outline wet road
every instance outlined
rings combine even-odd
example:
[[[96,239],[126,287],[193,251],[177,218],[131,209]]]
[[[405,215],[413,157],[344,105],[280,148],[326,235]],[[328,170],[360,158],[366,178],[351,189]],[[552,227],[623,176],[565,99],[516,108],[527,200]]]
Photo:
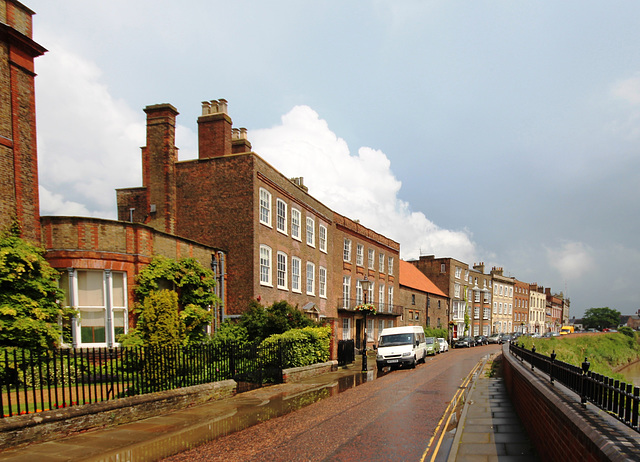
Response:
[[[464,380],[481,358],[498,350],[500,346],[490,345],[476,348],[454,350],[428,359],[413,370],[397,370],[380,374],[376,379],[281,417],[275,418],[166,459],[171,462],[199,460],[206,461],[317,461],[324,460],[347,461],[353,460],[384,461],[391,460],[420,461],[435,430],[449,403]]]

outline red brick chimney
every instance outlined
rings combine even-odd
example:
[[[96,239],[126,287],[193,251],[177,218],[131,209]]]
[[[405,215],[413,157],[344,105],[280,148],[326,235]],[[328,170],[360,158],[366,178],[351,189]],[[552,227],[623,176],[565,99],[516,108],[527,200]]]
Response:
[[[170,103],[147,106],[144,110],[147,115],[147,145],[142,148],[143,170],[143,185],[146,189],[147,195],[148,218],[145,222],[154,228],[171,234],[175,234],[176,206],[175,164],[177,160],[177,148],[175,144],[175,128],[178,112]]]
[[[227,112],[227,101],[223,99],[218,100],[206,101],[202,103],[202,114],[198,119],[199,159],[218,157],[228,155],[232,153],[232,121]]]

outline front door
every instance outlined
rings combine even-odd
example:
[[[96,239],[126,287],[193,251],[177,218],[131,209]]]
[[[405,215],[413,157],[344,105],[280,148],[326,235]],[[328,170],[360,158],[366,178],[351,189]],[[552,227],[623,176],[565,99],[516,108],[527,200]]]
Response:
[[[362,348],[363,328],[363,320],[361,319],[356,319],[356,334],[355,341],[356,349],[360,349]]]

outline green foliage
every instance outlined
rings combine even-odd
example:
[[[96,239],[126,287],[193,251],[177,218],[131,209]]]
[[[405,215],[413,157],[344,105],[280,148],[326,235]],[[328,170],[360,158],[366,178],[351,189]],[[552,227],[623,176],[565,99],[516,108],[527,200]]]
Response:
[[[280,334],[270,336],[261,343],[260,349],[271,349],[281,341],[285,341],[286,347],[283,352],[283,368],[297,367],[310,365],[328,361],[331,352],[329,352],[331,331],[330,327],[307,327],[300,329],[292,329]]]
[[[177,346],[181,344],[184,337],[184,325],[181,321],[178,311],[178,297],[175,292],[168,290],[163,290],[159,292],[150,292],[146,297],[142,306],[137,309],[139,315],[136,329],[140,337],[144,342],[145,346],[154,346],[158,347],[163,346]]]
[[[60,318],[70,313],[57,301],[63,299],[63,293],[58,287],[57,280],[59,273],[48,264],[44,258],[44,250],[20,238],[19,226],[15,225],[0,237],[0,347],[44,348],[52,348],[58,343],[61,335],[61,329],[57,323]]]
[[[247,311],[243,313],[240,319],[240,326],[245,328],[249,337],[252,341],[263,340],[272,335],[276,334],[280,334],[292,329],[317,326],[318,324],[304,315],[301,311],[284,301],[277,302],[266,308],[256,301],[252,301]]]
[[[238,344],[245,344],[249,342],[249,336],[247,332],[247,329],[234,322],[227,320],[220,324],[214,336],[209,341],[210,343],[217,344],[232,342]]]
[[[600,308],[591,308],[587,309],[583,318],[582,322],[585,328],[595,328],[600,330],[606,328],[616,328],[620,323],[620,312],[616,310],[605,307]]]
[[[523,344],[528,350],[535,344],[537,352],[548,356],[555,350],[558,360],[580,367],[586,356],[591,364],[590,370],[615,378],[623,378],[616,370],[636,360],[640,355],[640,345],[637,340],[635,332],[633,338],[621,333],[611,333],[609,334],[585,335],[576,335],[572,334],[565,336],[540,339],[535,339],[528,337],[522,337],[518,338],[518,344]]]
[[[194,258],[185,258],[177,261],[163,256],[156,256],[148,266],[138,275],[135,293],[138,301],[134,309],[139,316],[136,329],[118,339],[123,346],[160,345],[155,342],[166,336],[172,346],[178,339],[181,344],[192,344],[202,342],[206,336],[204,327],[211,322],[213,315],[209,308],[219,301],[214,292],[215,280],[213,272],[203,266]],[[154,297],[162,291],[170,291],[177,295],[173,313],[164,313],[162,319],[154,320],[157,300],[150,305],[146,304],[150,297]],[[145,326],[151,320],[152,325],[158,322],[167,323],[167,327],[171,326],[172,332],[152,334]]]
[[[426,337],[444,338],[446,339],[448,338],[447,334],[447,330],[442,328],[438,329],[438,328],[425,327],[427,328],[424,328]]]
[[[632,328],[628,326],[623,326],[618,329],[618,332],[623,334],[629,337],[634,338],[636,334]]]

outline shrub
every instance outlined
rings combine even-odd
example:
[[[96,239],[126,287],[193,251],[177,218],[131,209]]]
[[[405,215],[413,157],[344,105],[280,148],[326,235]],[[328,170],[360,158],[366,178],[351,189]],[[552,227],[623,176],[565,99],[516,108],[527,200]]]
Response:
[[[292,329],[281,334],[272,335],[263,341],[260,346],[261,349],[269,349],[276,346],[280,341],[284,342],[283,361],[283,368],[297,367],[310,365],[327,361],[331,355],[329,351],[331,331],[330,327],[307,327],[300,329]]]

